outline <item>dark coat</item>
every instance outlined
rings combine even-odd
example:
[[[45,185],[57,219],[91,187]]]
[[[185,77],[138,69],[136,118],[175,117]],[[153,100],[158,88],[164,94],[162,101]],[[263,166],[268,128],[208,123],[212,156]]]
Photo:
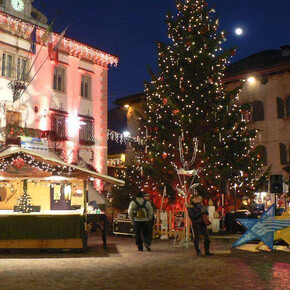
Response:
[[[192,203],[187,207],[189,216],[193,224],[194,223],[201,223],[203,221],[202,218],[202,214],[206,213],[207,215],[208,213],[205,208],[204,208],[202,204],[198,203]]]

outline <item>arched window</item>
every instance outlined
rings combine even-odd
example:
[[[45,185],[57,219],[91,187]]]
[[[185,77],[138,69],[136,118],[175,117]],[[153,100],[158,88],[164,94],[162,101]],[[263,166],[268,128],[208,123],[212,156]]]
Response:
[[[265,146],[261,145],[260,145],[256,147],[257,157],[261,160],[263,165],[266,166],[267,164],[267,150]]]
[[[277,106],[277,115],[278,119],[283,119],[284,117],[284,104],[283,100],[279,97],[276,98]]]
[[[253,109],[252,120],[255,121],[263,121],[265,119],[264,116],[264,106],[262,101],[254,101],[253,104]]]
[[[284,144],[283,143],[279,143],[280,151],[280,161],[281,165],[286,165],[287,163],[287,146]]]
[[[286,102],[286,111],[287,117],[290,117],[290,98],[289,96]]]

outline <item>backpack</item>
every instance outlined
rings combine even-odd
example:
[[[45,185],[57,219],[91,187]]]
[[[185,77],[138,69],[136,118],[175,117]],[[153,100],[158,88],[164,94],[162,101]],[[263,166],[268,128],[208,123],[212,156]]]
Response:
[[[140,204],[136,201],[134,201],[137,206],[137,209],[134,210],[134,217],[137,218],[146,218],[148,215],[147,209],[145,205],[146,204],[146,200],[144,200],[143,204]]]

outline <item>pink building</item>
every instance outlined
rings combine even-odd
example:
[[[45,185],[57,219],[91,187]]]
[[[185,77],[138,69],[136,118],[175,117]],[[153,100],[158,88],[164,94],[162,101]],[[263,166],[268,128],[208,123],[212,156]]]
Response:
[[[74,40],[64,37],[61,41],[57,61],[49,55],[46,33],[47,33],[47,18],[32,6],[32,0],[11,1],[5,0],[0,2],[0,125],[2,132],[0,139],[2,145],[9,142],[18,142],[17,136],[27,134],[34,135],[39,133],[47,136],[49,147],[54,149],[69,163],[81,161],[93,166],[101,173],[107,173],[107,102],[108,70],[110,66],[116,66],[118,62],[117,57]],[[36,25],[36,50],[35,54],[31,52],[31,34]],[[54,46],[60,39],[59,34],[53,33],[52,39]],[[13,94],[11,84],[18,87]],[[26,128],[38,129],[42,131],[30,130]]]

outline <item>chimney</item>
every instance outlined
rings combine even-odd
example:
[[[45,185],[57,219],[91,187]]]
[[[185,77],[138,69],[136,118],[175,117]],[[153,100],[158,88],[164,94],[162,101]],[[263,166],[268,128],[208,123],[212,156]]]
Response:
[[[290,45],[284,45],[282,46],[281,47],[281,51],[282,57],[285,57],[290,56]]]

